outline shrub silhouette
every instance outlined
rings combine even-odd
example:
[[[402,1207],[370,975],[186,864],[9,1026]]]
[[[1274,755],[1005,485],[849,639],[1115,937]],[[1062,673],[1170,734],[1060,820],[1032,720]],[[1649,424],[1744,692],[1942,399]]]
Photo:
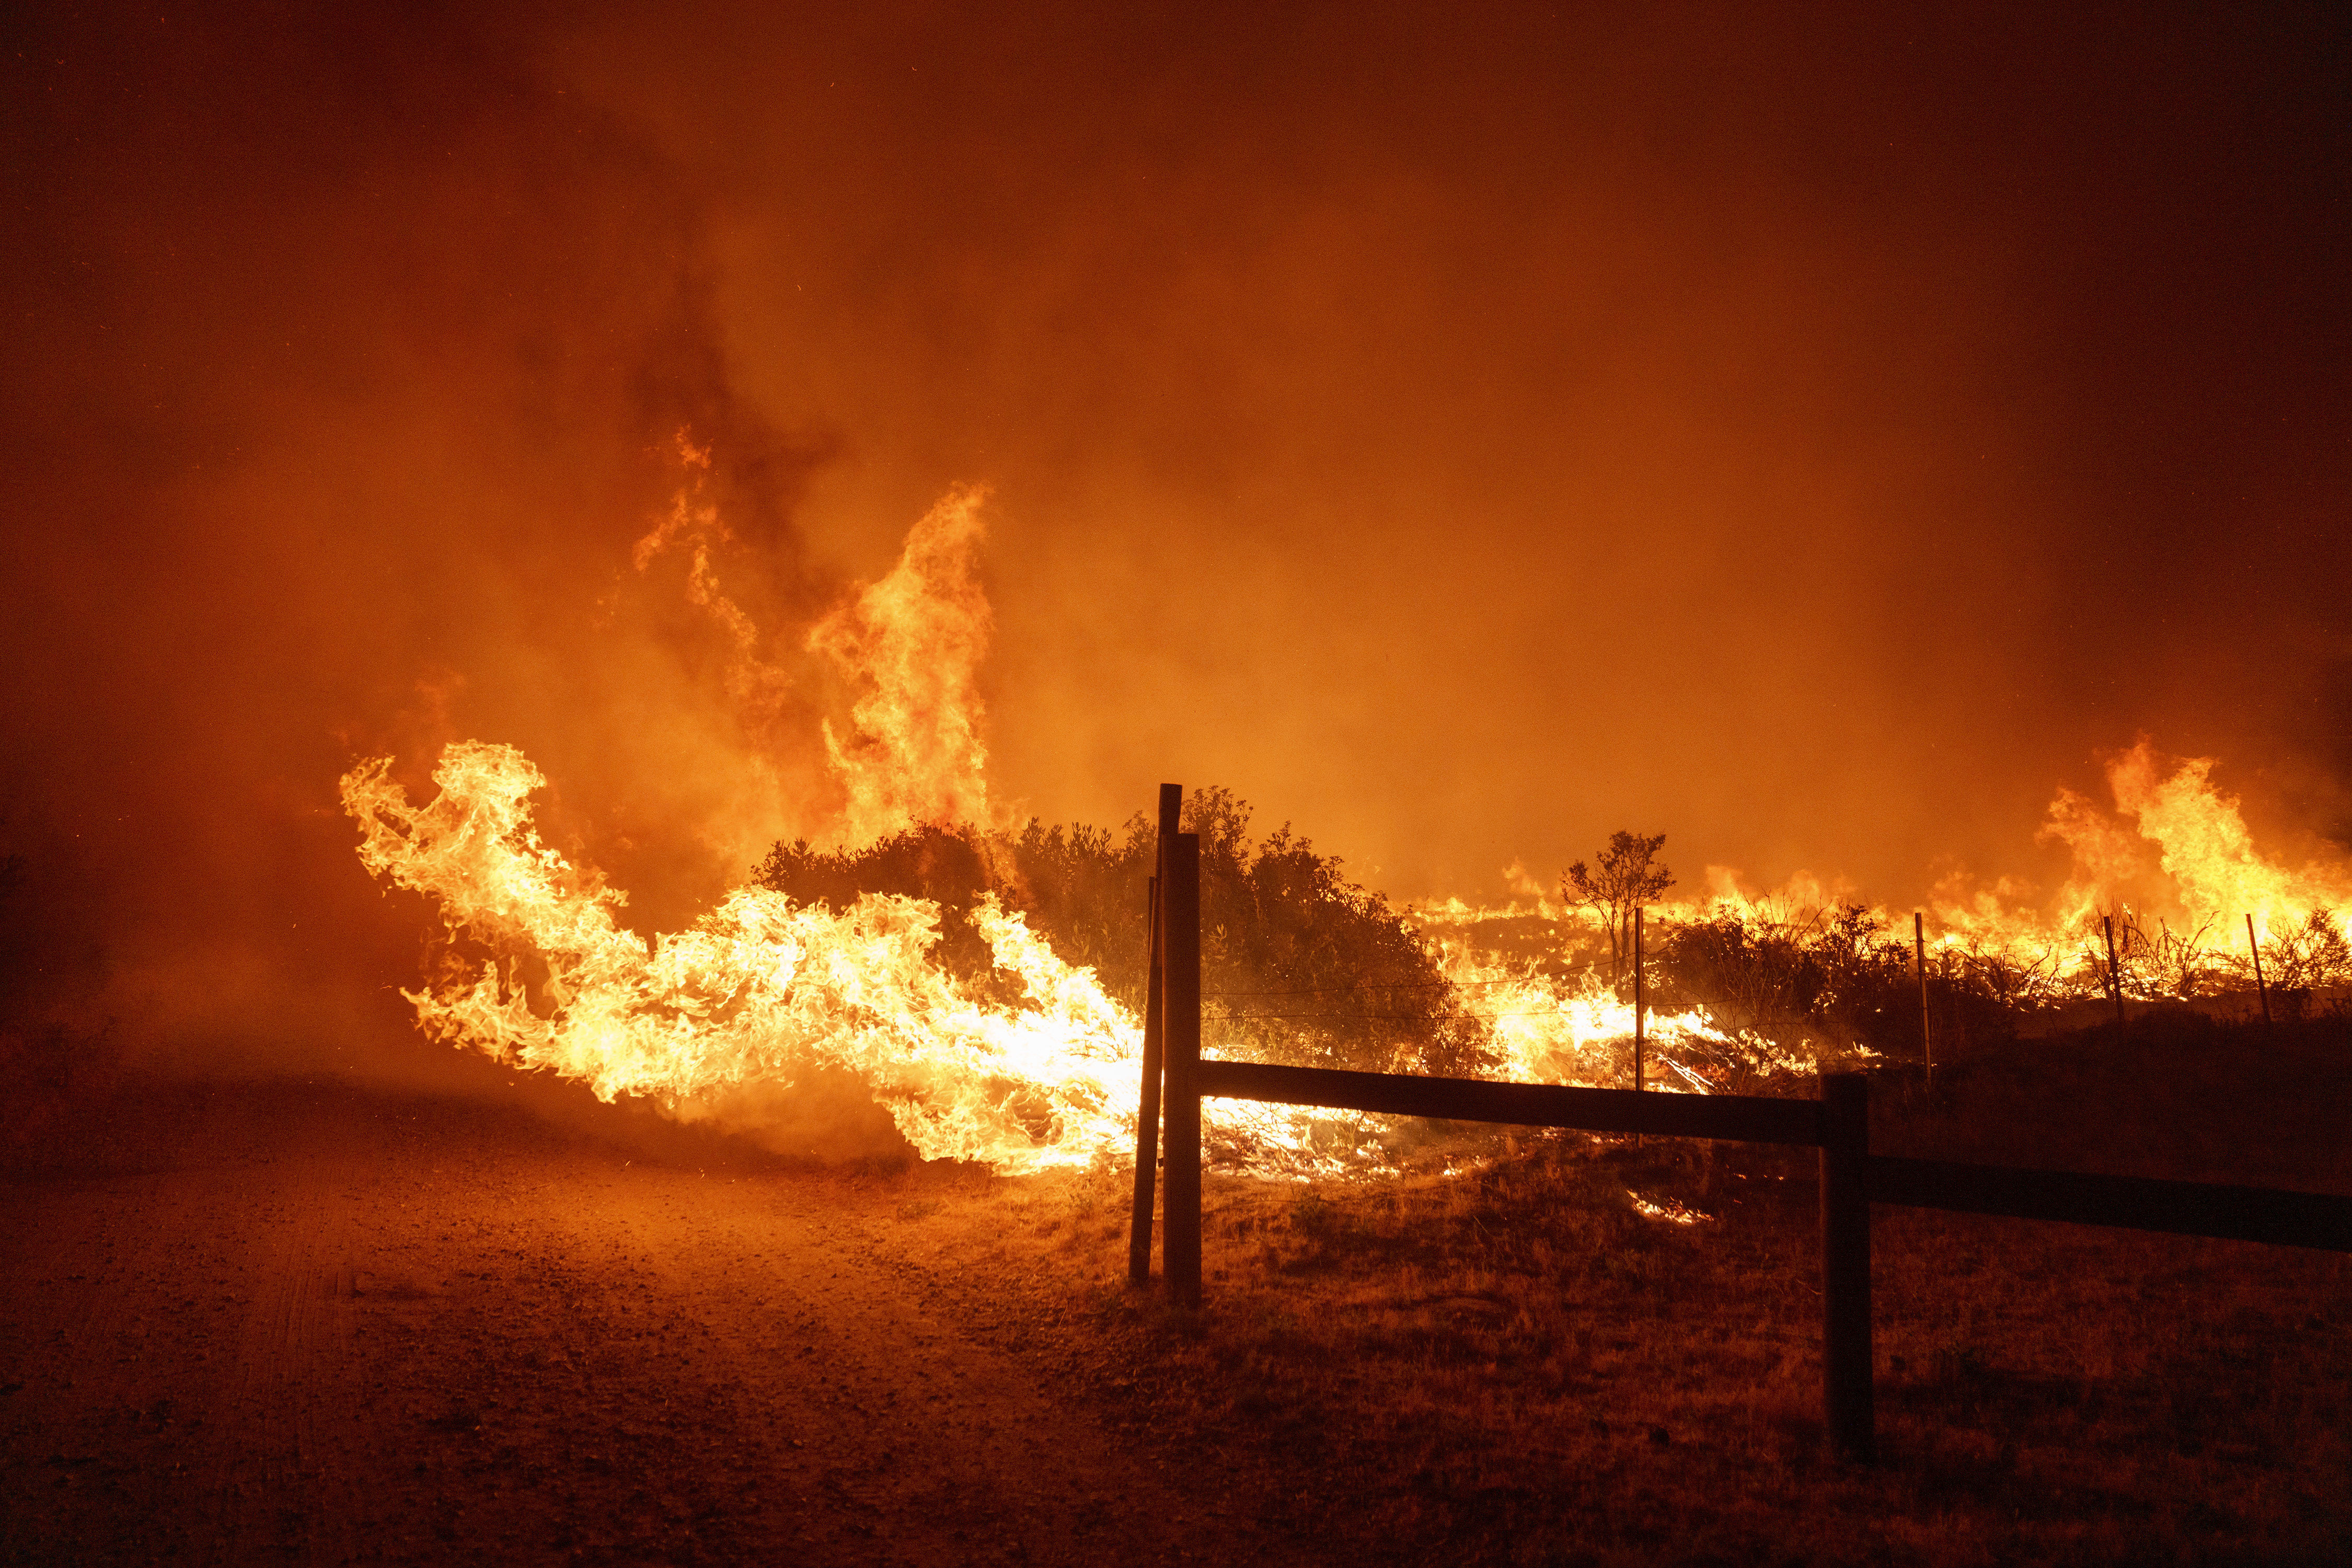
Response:
[[[1224,1054],[1300,1064],[1448,1074],[1474,1074],[1492,1060],[1486,1025],[1465,1014],[1434,954],[1383,896],[1346,879],[1339,858],[1320,854],[1286,826],[1255,843],[1247,832],[1251,808],[1226,788],[1196,790],[1183,804],[1182,829],[1200,835],[1203,1044]],[[818,850],[804,841],[775,845],[753,873],[759,886],[840,909],[864,892],[898,893],[935,901],[943,913],[937,959],[982,993],[1010,1001],[1014,980],[997,973],[969,913],[987,895],[1022,914],[1065,962],[1094,969],[1107,991],[1139,1013],[1146,1002],[1148,880],[1154,868],[1156,825],[1139,812],[1118,832],[1080,825],[1029,823],[1016,833],[926,825],[856,849]]]
[[[1654,969],[1661,1008],[1702,1005],[1724,1026],[1792,1046],[1809,1038],[1816,1047],[1859,1044],[1888,1057],[1910,1057],[1919,1051],[1919,993],[1911,947],[1864,905],[1843,903],[1778,920],[1752,909],[1661,925]],[[1999,991],[2000,976],[1966,962],[1953,969],[1929,969],[1929,1002],[1940,1029],[1981,1041],[2014,1034],[2014,1014]]]

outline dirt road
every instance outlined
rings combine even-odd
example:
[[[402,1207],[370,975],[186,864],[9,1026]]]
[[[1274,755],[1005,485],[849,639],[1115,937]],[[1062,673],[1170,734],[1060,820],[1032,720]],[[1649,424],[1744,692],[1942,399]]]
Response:
[[[0,1188],[0,1562],[1016,1563],[1249,1561],[1291,1554],[1217,1479],[1214,1506],[1186,1503],[1160,1466],[1094,1414],[1105,1385],[1034,1340],[1024,1350],[987,1342],[950,1301],[986,1296],[989,1281],[923,1276],[880,1247],[896,1195],[820,1174],[663,1165],[493,1105],[287,1087],[177,1091],[130,1100],[65,1157]]]

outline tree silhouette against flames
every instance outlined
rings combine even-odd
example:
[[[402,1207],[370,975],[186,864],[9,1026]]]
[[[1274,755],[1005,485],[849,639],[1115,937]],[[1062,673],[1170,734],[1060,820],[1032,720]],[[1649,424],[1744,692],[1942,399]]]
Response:
[[[1598,856],[1597,872],[1581,860],[1573,864],[1559,882],[1564,903],[1591,910],[1601,921],[1609,939],[1612,979],[1622,977],[1631,960],[1634,911],[1673,885],[1675,880],[1666,866],[1654,861],[1665,835],[1643,836],[1619,829]]]

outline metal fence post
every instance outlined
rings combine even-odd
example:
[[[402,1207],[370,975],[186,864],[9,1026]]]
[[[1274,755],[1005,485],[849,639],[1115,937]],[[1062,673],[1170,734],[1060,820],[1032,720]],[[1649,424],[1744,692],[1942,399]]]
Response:
[[[2114,932],[2113,915],[2102,916],[2108,963],[2108,982],[2118,1025],[2122,1026],[2126,1021],[2119,965]]]
[[[1181,809],[1181,785],[1162,784],[1160,794],[1159,871],[1149,882],[1148,939],[1149,951],[1129,1255],[1130,1282],[1142,1285],[1150,1279],[1156,1176],[1160,1148],[1162,1081],[1162,1003],[1163,973],[1161,892],[1168,842],[1177,829]]]
[[[1644,1032],[1643,956],[1643,925],[1642,906],[1635,905],[1633,924],[1633,1089],[1638,1092],[1644,1089],[1643,1060]]]
[[[1868,1151],[1868,1085],[1864,1075],[1837,1072],[1821,1078],[1820,1193],[1824,1421],[1832,1447],[1843,1458],[1866,1463],[1874,1457],[1869,1205],[1865,1183]]]
[[[1198,1079],[1200,1046],[1200,948],[1198,835],[1179,833],[1169,839],[1162,882],[1164,977],[1163,981],[1165,1076],[1165,1234],[1162,1268],[1171,1297],[1184,1306],[1198,1306],[1202,1296],[1202,1209],[1201,1098]]]
[[[1932,1029],[1928,984],[1925,971],[1924,941],[1924,917],[1922,912],[1915,910],[1915,961],[1921,1008],[1923,1055],[1927,1088],[1932,1098],[1933,1068]]]
[[[1161,1023],[1159,1014],[1161,988],[1160,879],[1155,875],[1148,883],[1148,953],[1147,1000],[1143,1026],[1129,1267],[1130,1282],[1140,1286],[1150,1279],[1160,1135],[1162,1062]]]
[[[2256,979],[2263,1019],[2267,1029],[2272,1026],[2272,1016],[2267,996],[2267,987],[2261,963],[2259,945],[2251,912],[2245,915],[2254,975]]]

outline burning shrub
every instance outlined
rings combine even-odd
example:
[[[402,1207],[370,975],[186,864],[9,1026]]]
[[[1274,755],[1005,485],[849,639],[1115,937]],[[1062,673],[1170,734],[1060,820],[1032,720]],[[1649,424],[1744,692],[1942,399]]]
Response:
[[[2147,918],[2127,909],[2114,917],[2115,966],[2124,996],[2142,1002],[2249,993],[2256,984],[2254,970],[2247,953],[2228,942],[2229,925],[2210,916],[2184,933],[2158,917],[2151,934]],[[2298,1016],[2315,995],[2352,984],[2352,942],[2347,942],[2341,918],[2326,907],[2313,907],[2297,921],[2283,911],[2260,945],[2261,966],[2274,1004],[2291,1016]],[[2074,977],[2077,991],[2109,992],[2109,978],[2102,916],[2087,916],[2077,934]]]
[[[2314,990],[2352,983],[2352,944],[2347,944],[2341,924],[2331,910],[2314,908],[2300,926],[2288,926],[2264,944],[2262,954],[2270,982],[2283,990]]]
[[[1884,918],[1861,904],[1843,904],[1779,917],[1754,907],[1662,925],[1654,963],[1660,1006],[1703,1006],[1727,1030],[1793,1045],[1801,1036],[1819,1044],[1852,1042],[1884,1055],[1912,1055],[1919,1049],[1918,986],[1910,945],[1888,934]],[[1939,964],[1928,973],[1929,1005],[1940,1030],[1956,1030],[1979,1038],[2006,1038],[2015,1028],[1999,987],[2018,978],[1964,961]]]
[[[2116,925],[2116,966],[2125,995],[2144,999],[2188,998],[2218,991],[2234,979],[2224,958],[2210,943],[2218,921],[2210,919],[2185,934],[2159,917],[2151,934],[2143,917],[2126,910]],[[2104,989],[2106,985],[2103,932],[2095,919],[2086,919],[2079,942],[2078,971]]]
[[[2284,925],[2262,945],[2262,962],[2273,1003],[2289,1018],[2303,1017],[2315,994],[2352,983],[2352,943],[2347,943],[2340,920],[2330,910],[2314,907],[2300,925]]]
[[[1230,1049],[1305,1064],[1457,1075],[1475,1073],[1491,1060],[1485,1024],[1465,1013],[1438,958],[1384,897],[1342,877],[1339,858],[1319,855],[1286,826],[1252,848],[1245,831],[1250,809],[1222,788],[1210,788],[1187,802],[1187,826],[1202,835],[1203,988],[1211,1006],[1212,1039]]]
[[[955,917],[942,921],[936,958],[963,979],[985,975],[992,966],[991,952],[968,916],[982,896],[1000,884],[985,861],[990,840],[966,828],[913,827],[852,850],[820,851],[803,840],[773,846],[753,873],[754,883],[803,902],[821,902],[837,910],[847,910],[863,893],[880,893],[930,900]]]
[[[1184,804],[1183,827],[1200,835],[1205,1044],[1229,1053],[1307,1064],[1449,1073],[1475,1072],[1488,1058],[1484,1024],[1463,1014],[1435,955],[1382,896],[1344,878],[1339,858],[1322,855],[1285,826],[1255,844],[1248,835],[1249,807],[1225,788],[1196,790]],[[1154,865],[1156,826],[1139,812],[1118,833],[1083,825],[1029,824],[1015,834],[935,825],[913,828],[855,849],[818,850],[804,842],[775,845],[753,874],[757,884],[796,899],[845,907],[863,892],[896,893],[936,901],[943,913],[937,958],[973,986],[1002,984],[971,915],[987,895],[1021,914],[1066,963],[1094,968],[1106,991],[1139,1013],[1146,1003],[1148,881]]]

